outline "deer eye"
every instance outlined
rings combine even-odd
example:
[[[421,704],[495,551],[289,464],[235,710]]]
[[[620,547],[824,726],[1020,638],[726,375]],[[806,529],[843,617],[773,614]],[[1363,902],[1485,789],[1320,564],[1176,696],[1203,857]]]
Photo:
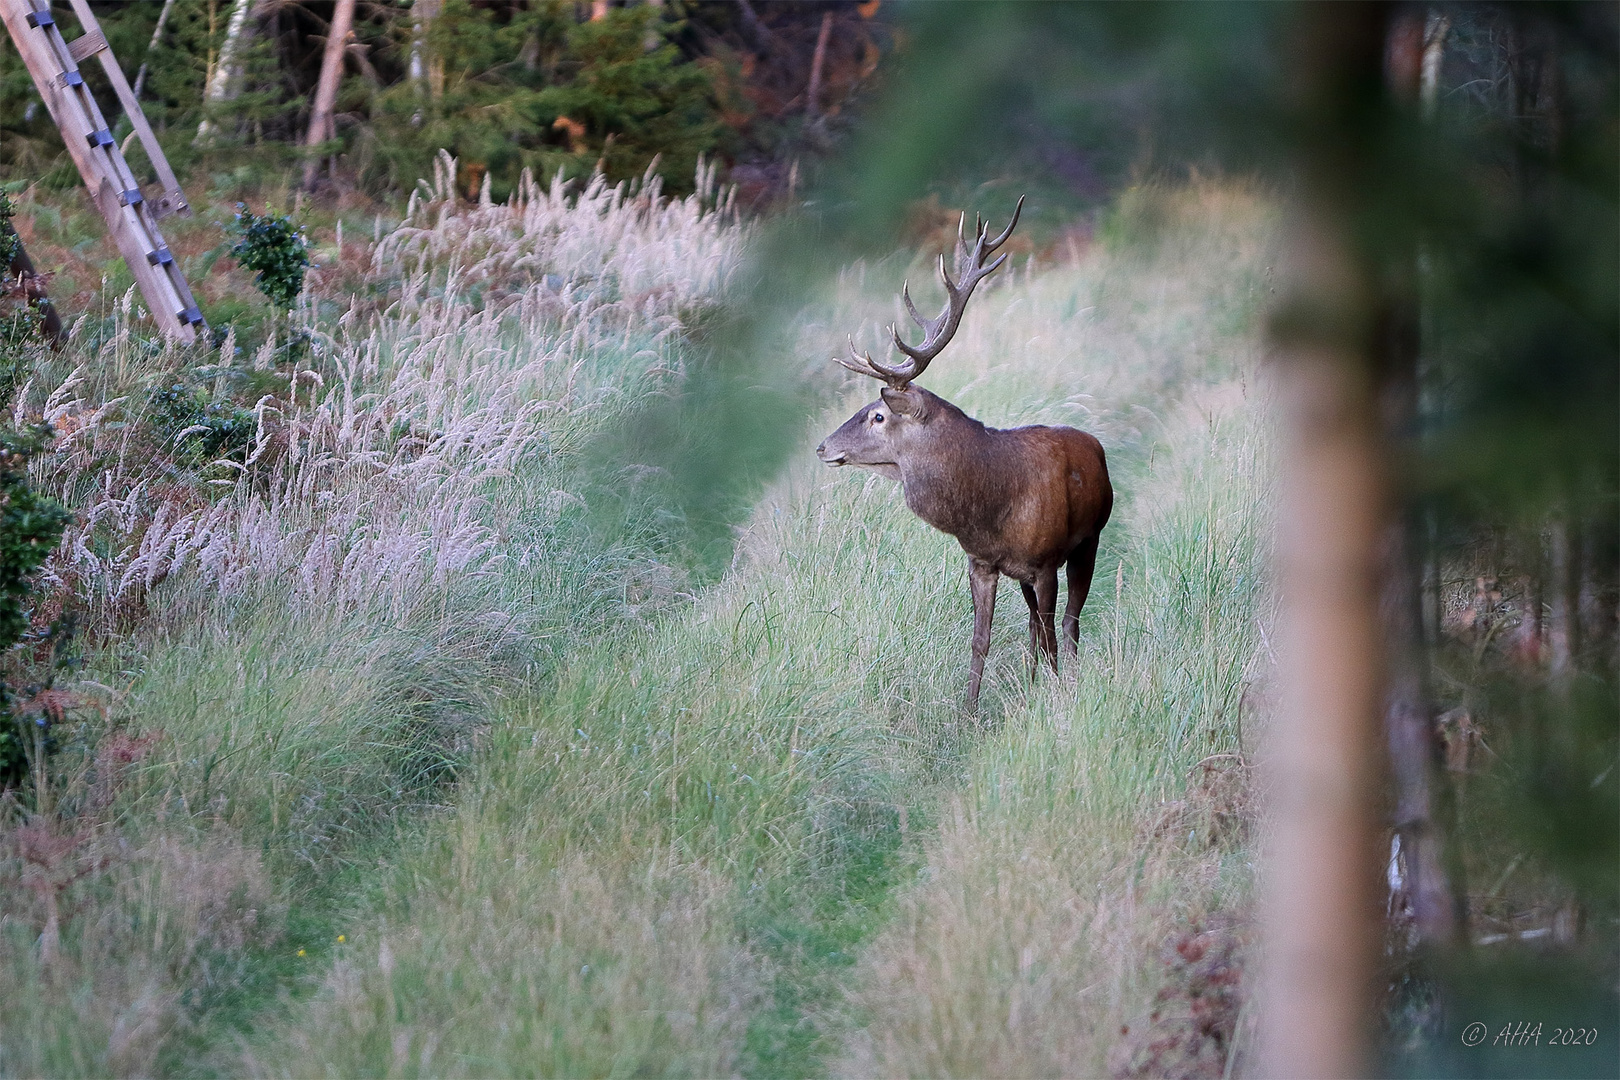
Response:
[[[872,423],[883,423],[885,420],[885,415],[880,412],[876,412],[872,414]]]

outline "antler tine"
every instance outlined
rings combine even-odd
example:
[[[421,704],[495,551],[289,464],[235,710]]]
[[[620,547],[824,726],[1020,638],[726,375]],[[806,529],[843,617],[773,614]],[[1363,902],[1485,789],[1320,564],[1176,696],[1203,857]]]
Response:
[[[872,377],[881,378],[870,355],[862,354],[856,351],[851,335],[849,341],[850,357],[847,359],[836,354],[831,357],[835,362],[854,372]]]
[[[957,243],[955,253],[955,271],[960,280],[971,268],[973,257],[973,248],[970,248],[964,234],[966,213],[964,210],[959,219]],[[944,275],[943,256],[941,255],[940,270],[942,281],[946,282],[947,292],[951,289],[949,281]],[[978,238],[976,234],[975,241],[976,248]]]
[[[1017,203],[1013,214],[1009,223],[1002,233],[993,240],[989,242],[986,248],[986,253],[994,253],[1010,236],[1019,219],[1025,196],[1021,195]]]
[[[912,320],[926,331],[928,324],[917,310],[909,294],[909,281],[903,282],[902,299]]]
[[[975,241],[970,251],[965,236],[965,210],[959,218],[956,257],[957,282],[953,282],[946,271],[944,255],[939,256],[938,270],[947,298],[945,307],[935,319],[928,320],[921,317],[910,298],[908,283],[903,286],[902,296],[912,319],[925,331],[924,341],[915,348],[902,341],[895,325],[890,327],[895,346],[912,360],[906,367],[892,367],[868,360],[881,377],[908,381],[920,375],[931,361],[953,337],[972,292],[978,283],[1001,266],[1009,258],[1005,252],[986,265],[985,259],[1009,238],[1020,217],[1024,197],[1021,195],[1008,226],[993,240],[988,234],[987,223],[976,214]]]

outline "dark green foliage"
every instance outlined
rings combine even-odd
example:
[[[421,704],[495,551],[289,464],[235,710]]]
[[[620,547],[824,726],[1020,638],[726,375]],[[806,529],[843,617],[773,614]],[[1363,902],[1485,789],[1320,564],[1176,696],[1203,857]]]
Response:
[[[655,157],[671,191],[690,191],[698,157],[721,148],[723,131],[710,68],[684,61],[665,36],[676,27],[662,24],[660,10],[647,6],[613,9],[600,21],[577,23],[570,5],[538,4],[514,13],[502,24],[493,9],[450,0],[432,23],[425,45],[443,64],[442,88],[404,81],[376,93],[371,107],[375,140],[360,147],[363,171],[403,188],[430,174],[432,158],[442,147],[460,160],[469,197],[486,173],[496,199],[505,196],[526,166],[543,178],[561,169],[570,176],[587,175],[600,163],[611,180],[642,175]]]
[[[26,472],[29,459],[46,448],[54,434],[48,425],[40,424],[21,431],[0,429],[0,650],[8,649],[22,639],[29,624],[28,599],[32,576],[59,542],[72,516],[59,502],[32,489]],[[29,756],[45,744],[49,724],[43,715],[31,719],[13,713],[11,686],[0,680],[0,709],[5,710],[0,722],[0,787],[10,786],[24,775]]]
[[[272,305],[283,310],[290,309],[302,288],[305,272],[310,263],[301,229],[286,216],[270,213],[255,215],[239,202],[233,230],[241,237],[231,250],[243,268],[256,272],[255,281]]]
[[[254,412],[236,406],[209,401],[197,390],[177,383],[154,390],[149,400],[153,425],[163,438],[165,447],[201,462],[242,454],[252,442],[257,428]]]
[[[32,365],[32,352],[39,347],[40,328],[43,320],[41,305],[49,301],[29,302],[25,288],[19,286],[8,276],[5,286],[0,288],[0,372],[0,403],[7,402]],[[21,243],[10,223],[15,208],[4,192],[0,192],[0,271],[6,270],[21,249]]]
[[[0,266],[9,266],[21,247],[21,241],[9,225],[16,209],[4,191],[0,191]]]
[[[29,623],[23,605],[29,589],[28,579],[58,542],[72,515],[57,501],[31,489],[27,469],[28,460],[46,448],[55,434],[47,424],[38,424],[23,430],[0,430],[0,647],[8,647],[19,639]]]

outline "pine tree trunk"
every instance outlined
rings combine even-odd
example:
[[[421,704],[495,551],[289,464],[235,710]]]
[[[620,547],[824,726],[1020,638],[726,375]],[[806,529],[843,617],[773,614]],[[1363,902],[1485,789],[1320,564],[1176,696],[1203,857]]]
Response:
[[[306,188],[313,186],[319,163],[313,152],[314,148],[334,137],[333,114],[343,66],[343,58],[351,31],[355,0],[337,0],[332,21],[328,32],[319,79],[311,113],[310,125],[306,145],[312,152],[306,160],[303,181]]]
[[[1276,547],[1281,698],[1267,748],[1270,833],[1264,875],[1265,965],[1260,1003],[1260,1071],[1278,1077],[1367,1075],[1382,938],[1380,891],[1383,837],[1377,811],[1381,793],[1384,647],[1379,580],[1388,528],[1387,472],[1374,378],[1379,358],[1379,285],[1355,246],[1354,222],[1361,168],[1383,107],[1384,12],[1370,5],[1303,5],[1290,63],[1302,140],[1300,198],[1292,217],[1294,299],[1274,323],[1279,403],[1283,411],[1282,486]]]

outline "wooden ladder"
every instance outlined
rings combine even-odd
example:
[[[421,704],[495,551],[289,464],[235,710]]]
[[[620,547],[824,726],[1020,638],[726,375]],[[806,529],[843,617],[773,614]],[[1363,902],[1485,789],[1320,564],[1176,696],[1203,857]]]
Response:
[[[123,258],[133,274],[154,319],[166,337],[189,343],[208,328],[181,270],[158,229],[158,220],[171,214],[190,215],[190,207],[86,0],[71,0],[72,10],[84,33],[70,42],[65,41],[50,11],[50,0],[0,0],[0,15]],[[146,199],[80,72],[79,65],[92,55],[97,56],[157,175],[161,193]]]

